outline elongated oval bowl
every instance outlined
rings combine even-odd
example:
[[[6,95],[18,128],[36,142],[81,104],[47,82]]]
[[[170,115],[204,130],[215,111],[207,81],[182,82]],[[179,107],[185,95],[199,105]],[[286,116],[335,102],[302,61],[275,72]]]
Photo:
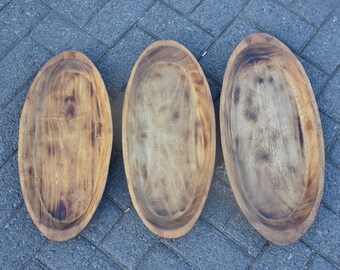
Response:
[[[290,50],[280,41],[269,35],[260,33],[249,36],[239,43],[232,54],[227,65],[222,89],[220,110],[222,147],[227,171],[232,190],[239,205],[248,220],[262,235],[275,244],[284,245],[294,242],[304,234],[313,222],[322,197],[324,169],[324,153],[322,133],[318,110],[309,80],[301,64]]]
[[[182,45],[174,41],[158,41],[149,46],[141,55],[133,68],[126,90],[123,109],[122,134],[122,140],[125,168],[129,190],[135,209],[145,224],[152,232],[161,237],[170,238],[180,237],[189,231],[195,223],[201,212],[207,196],[212,177],[215,155],[215,124],[213,106],[209,87],[203,72],[200,66],[192,54]]]
[[[20,120],[18,151],[18,159],[21,187],[27,209],[34,222],[44,235],[51,240],[62,241],[69,239],[75,236],[87,225],[94,213],[102,196],[106,182],[112,145],[112,125],[110,104],[104,83],[98,71],[91,61],[82,53],[75,51],[66,51],[50,59],[37,74],[28,92]]]

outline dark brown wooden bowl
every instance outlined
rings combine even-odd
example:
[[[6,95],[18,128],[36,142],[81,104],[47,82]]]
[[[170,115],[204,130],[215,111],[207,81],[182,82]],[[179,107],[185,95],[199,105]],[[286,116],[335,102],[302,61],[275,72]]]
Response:
[[[220,107],[220,122],[222,146],[228,177],[236,199],[241,209],[251,224],[265,237],[276,244],[283,245],[294,242],[304,234],[313,222],[322,197],[324,170],[324,152],[322,132],[319,115],[313,92],[308,78],[301,64],[290,50],[282,42],[269,35],[260,33],[251,35],[240,42],[230,57],[224,77]]]
[[[18,161],[21,185],[23,195],[27,209],[34,222],[44,235],[52,240],[63,241],[74,237],[87,225],[94,213],[102,196],[106,182],[112,145],[112,125],[110,105],[104,82],[93,63],[82,53],[74,51],[66,51],[50,59],[37,74],[28,92],[21,116],[18,147]]]
[[[195,223],[201,212],[207,196],[211,181],[213,171],[215,155],[215,120],[212,100],[208,84],[200,66],[194,57],[185,47],[174,41],[158,41],[146,48],[134,66],[126,90],[123,109],[122,132],[122,141],[125,169],[130,193],[135,209],[147,227],[156,234],[162,237],[171,238],[180,237],[189,231]]]

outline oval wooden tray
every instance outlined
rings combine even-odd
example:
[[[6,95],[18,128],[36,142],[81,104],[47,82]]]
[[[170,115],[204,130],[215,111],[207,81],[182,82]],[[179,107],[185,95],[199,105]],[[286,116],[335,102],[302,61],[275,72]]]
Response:
[[[192,54],[182,45],[174,41],[158,41],[149,46],[140,56],[133,69],[126,90],[123,109],[122,134],[122,142],[125,168],[129,189],[134,206],[146,226],[154,233],[161,237],[170,238],[180,237],[189,231],[195,223],[201,212],[207,196],[211,181],[213,171],[215,155],[215,125],[213,105],[208,83],[200,66]]]
[[[221,96],[220,110],[222,147],[228,175],[233,192],[241,209],[251,224],[265,237],[276,244],[283,245],[291,243],[300,238],[310,226],[314,219],[321,200],[323,190],[324,156],[323,139],[319,115],[313,92],[308,78],[302,66],[295,56],[282,42],[267,34],[253,34],[240,42],[230,57],[225,73]]]
[[[26,206],[34,222],[44,235],[52,240],[63,241],[74,237],[87,225],[94,213],[102,196],[106,182],[112,145],[112,125],[110,105],[104,82],[93,63],[82,53],[75,51],[66,51],[50,59],[37,74],[28,92],[21,116],[18,147],[18,161],[21,185]]]

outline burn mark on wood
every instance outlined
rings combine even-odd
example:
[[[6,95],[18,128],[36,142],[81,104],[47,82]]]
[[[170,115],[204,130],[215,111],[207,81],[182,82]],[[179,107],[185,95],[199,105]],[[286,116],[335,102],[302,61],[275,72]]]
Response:
[[[75,96],[71,95],[72,96],[67,96],[65,99],[65,103],[67,103],[72,102],[72,103],[76,102]]]
[[[263,150],[259,150],[258,152],[257,150],[256,156],[256,160],[257,160],[262,163],[266,162],[270,162],[271,161],[271,157],[269,153]]]
[[[260,84],[261,84],[265,81],[264,80],[263,78],[259,76],[259,77],[256,78],[257,82]]]
[[[140,137],[144,139],[147,138],[147,134],[144,132],[142,132],[140,136],[142,136]]]
[[[103,126],[102,123],[97,123],[97,134],[98,136],[102,134],[102,130]]]
[[[145,164],[144,163],[141,167],[141,172],[144,179],[147,179],[148,174],[147,169]]]
[[[258,119],[258,115],[257,115],[256,111],[252,110],[248,108],[245,111],[245,118],[250,121],[252,121],[256,123]]]
[[[34,176],[34,174],[33,167],[29,167],[28,170],[29,175],[32,179]]]
[[[179,112],[177,111],[175,111],[172,116],[172,120],[175,121],[177,121],[179,118]]]
[[[71,118],[75,116],[75,109],[74,105],[70,104],[66,109],[66,117]]]
[[[274,80],[272,76],[269,76],[268,81],[271,83],[273,83]]]
[[[237,85],[234,90],[234,104],[236,105],[238,102],[240,98],[240,89]]]
[[[304,146],[304,141],[302,129],[301,124],[300,117],[298,114],[297,118],[298,126],[299,140],[301,148],[302,150]]]
[[[96,133],[95,129],[95,125],[93,121],[92,120],[91,127],[91,137],[92,145],[96,144],[95,143],[95,131]]]
[[[51,211],[51,214],[52,216],[60,221],[62,221],[66,218],[67,214],[67,211],[66,206],[63,200],[60,200],[57,208],[56,211]]]
[[[190,99],[190,90],[189,89],[185,89],[184,92],[184,96],[186,101],[189,101]]]

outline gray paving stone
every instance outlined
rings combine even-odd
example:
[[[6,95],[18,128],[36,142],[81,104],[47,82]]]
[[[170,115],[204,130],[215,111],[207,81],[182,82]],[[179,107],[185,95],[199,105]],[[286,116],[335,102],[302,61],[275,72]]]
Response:
[[[129,208],[132,204],[130,196],[128,189],[127,182],[125,174],[123,159],[121,154],[116,160],[111,160],[110,167],[108,175],[107,184],[104,193],[108,198],[116,203],[119,207],[125,211]]]
[[[288,7],[295,1],[293,0],[279,0],[277,1],[284,5]]]
[[[320,29],[316,34],[311,41],[303,51],[303,55],[317,64],[324,70],[330,75],[337,67],[340,63],[340,58],[338,57],[340,54],[340,39],[338,38],[340,35],[340,8],[338,8],[330,18]]]
[[[242,250],[229,240],[221,233],[201,219],[199,219],[196,224],[190,232],[181,238],[165,240],[167,244],[179,253],[192,265],[200,269],[226,269],[230,268],[235,269],[245,269],[252,261],[251,257],[246,252]]]
[[[338,4],[339,6],[339,1],[337,0],[326,0],[322,1],[314,0],[297,0],[292,4],[291,9],[293,10],[304,17],[311,23],[317,27],[320,27],[321,25],[327,17],[334,9]]]
[[[226,26],[231,23],[238,13],[246,4],[249,0],[234,0],[230,1],[218,0],[204,0],[193,13],[191,13],[189,17],[211,33],[216,36],[221,33]]]
[[[335,247],[340,247],[340,217],[336,215],[327,209],[321,206],[319,209],[317,217],[312,226],[310,230],[302,238],[304,242],[314,249],[323,256],[332,260],[338,265],[340,265],[340,249]]]
[[[338,133],[340,129],[340,125],[326,115],[322,113],[320,113],[320,117],[322,126],[324,140],[325,148],[326,149],[331,145],[334,139]]]
[[[207,76],[206,76],[209,86],[213,101],[215,101],[220,95],[222,86],[218,83],[214,81],[214,80]]]
[[[116,224],[114,228],[107,237],[106,237],[101,245],[102,248],[108,253],[118,262],[125,267],[129,269],[134,269],[139,263],[146,252],[157,242],[158,238],[150,231],[146,227],[138,216],[134,209],[132,209],[124,214],[123,218]]]
[[[151,269],[156,269],[169,270],[178,269],[185,270],[194,269],[190,265],[168,248],[163,245],[164,244],[158,243],[152,250],[148,255],[148,257],[143,261],[141,265],[138,269],[142,269],[146,270]]]
[[[29,261],[31,256],[37,252],[42,246],[46,240],[38,230],[32,221],[25,208],[23,206],[16,214],[12,220],[0,229],[0,269],[21,269]]]
[[[13,98],[26,81],[35,75],[41,67],[44,62],[51,56],[49,52],[34,41],[28,37],[20,41],[8,54],[4,56],[0,62],[1,69],[0,76],[0,80],[1,84],[0,93],[1,98],[0,101],[0,110],[2,110]]]
[[[332,160],[334,164],[340,168],[340,141],[339,138],[330,150],[330,155],[329,155],[331,160]]]
[[[114,224],[116,224],[123,214],[122,210],[121,210],[107,199],[103,197],[97,209],[95,214],[85,229],[82,233],[84,235],[89,239],[95,244],[99,244],[110,230]]]
[[[14,214],[17,209],[23,202],[20,185],[17,164],[17,154],[15,153],[0,169],[0,213],[1,211],[0,220],[0,226],[2,226],[8,218],[9,218]]]
[[[309,268],[307,269],[312,270],[321,270],[325,269],[330,270],[336,270],[340,268],[337,268],[332,264],[326,260],[322,257],[317,255],[313,260]]]
[[[26,96],[29,87],[27,85],[21,89],[19,93],[12,102],[9,103],[7,107],[0,112],[0,166],[17,150],[17,146],[19,127],[19,123],[22,109]]]
[[[150,44],[156,40],[148,34],[136,27],[133,27],[123,38],[118,44],[114,46],[100,62],[98,67],[105,82],[108,92],[113,96],[114,96],[121,92],[126,85],[130,75],[130,73],[136,61],[145,48]]]
[[[165,2],[169,4],[174,8],[180,12],[185,13],[189,13],[202,1],[200,0],[189,0],[185,1],[181,0],[162,0]]]
[[[230,218],[236,209],[237,208],[236,203],[227,179],[224,166],[220,166],[215,169],[215,173],[213,177],[211,186],[209,192],[208,197],[203,210],[202,215],[205,218],[218,229],[221,230],[223,229],[226,223]]]
[[[138,24],[161,39],[170,39],[178,41],[184,45],[197,57],[201,56],[204,51],[212,41],[212,37],[187,19],[179,15],[179,14],[163,4],[158,2],[139,20]]]
[[[21,36],[25,35],[34,24],[47,14],[50,9],[46,4],[39,0],[29,0],[31,1],[23,0],[12,0],[0,13],[0,21],[9,27],[16,35]]]
[[[303,66],[308,76],[310,81],[315,95],[319,94],[325,82],[327,81],[328,77],[325,73],[304,59],[298,56],[299,57],[297,57]]]
[[[4,6],[8,4],[11,0],[0,0],[0,11],[3,7],[4,9]]]
[[[81,0],[83,1],[75,0],[46,0],[47,3],[54,9],[70,18],[74,22],[83,27],[90,19],[99,9],[103,7],[107,0]]]
[[[249,223],[241,211],[238,211],[236,215],[234,215],[227,225],[223,231],[228,237],[232,239],[239,244],[253,256],[257,256],[260,252],[266,243],[266,239],[261,236]]]
[[[301,49],[304,44],[311,38],[315,31],[315,28],[307,23],[301,19],[299,17],[273,1],[267,0],[251,0],[249,4],[245,7],[244,12],[245,16],[254,21],[261,26],[264,30],[278,38],[289,46],[295,50]]]
[[[86,29],[103,42],[111,46],[121,37],[125,34],[125,33],[137,20],[142,14],[145,9],[149,7],[153,0],[140,0],[136,1],[132,0],[125,0],[119,2],[115,1],[111,1],[104,6],[90,21],[86,26]]]
[[[79,236],[75,238],[64,242],[56,242],[50,241],[38,254],[38,259],[47,266],[51,269],[115,269],[119,269],[107,256],[102,253],[82,237]]]
[[[339,122],[340,122],[340,69],[339,69],[331,80],[329,81],[324,90],[318,97],[317,99],[318,105],[320,110],[324,112],[330,116],[335,120]]]
[[[263,254],[262,254],[254,264],[252,269],[266,270],[277,269],[287,269],[285,270],[294,269],[304,269],[310,259],[312,255],[312,251],[304,244],[299,241],[294,244],[282,247],[272,244],[270,244]]]
[[[18,37],[8,26],[1,22],[0,23],[0,59],[5,55],[18,39]]]
[[[86,33],[81,30],[73,24],[67,21],[58,14],[56,12],[52,11],[49,15],[44,18],[40,24],[32,31],[31,35],[34,39],[54,53],[59,53],[65,50],[74,49],[82,52],[88,56],[91,60],[95,62],[103,55],[107,48],[106,46],[95,39]]]
[[[31,260],[31,261],[25,268],[25,270],[46,270],[46,269],[41,263],[34,259],[35,260]]]
[[[248,23],[239,18],[237,18],[228,28],[221,36],[209,49],[205,55],[201,58],[200,63],[204,71],[212,78],[217,82],[222,83],[225,70],[227,62],[232,52],[237,44],[244,38],[250,34],[259,31]]]

